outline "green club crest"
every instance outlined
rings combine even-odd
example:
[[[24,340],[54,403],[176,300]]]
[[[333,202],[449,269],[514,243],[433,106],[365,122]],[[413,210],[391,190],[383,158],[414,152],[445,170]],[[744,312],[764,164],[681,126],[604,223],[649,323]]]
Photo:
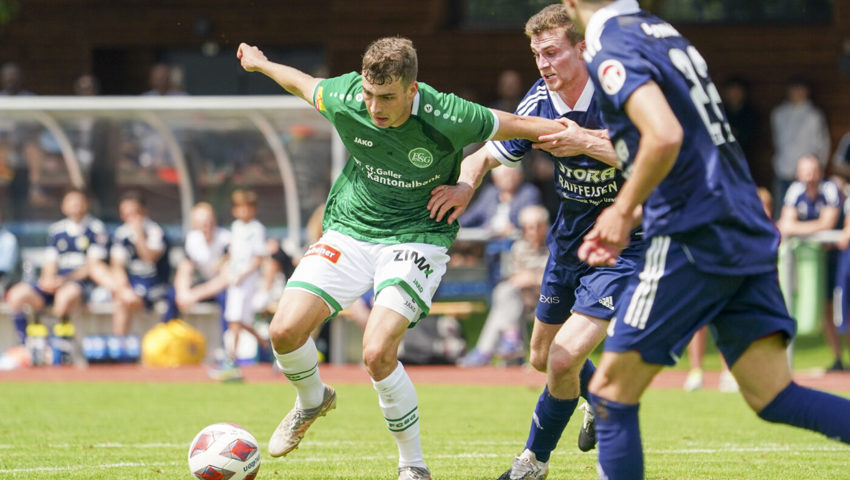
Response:
[[[421,168],[425,168],[429,166],[433,163],[433,155],[427,149],[420,147],[413,149],[409,151],[408,157],[411,163],[415,166]]]

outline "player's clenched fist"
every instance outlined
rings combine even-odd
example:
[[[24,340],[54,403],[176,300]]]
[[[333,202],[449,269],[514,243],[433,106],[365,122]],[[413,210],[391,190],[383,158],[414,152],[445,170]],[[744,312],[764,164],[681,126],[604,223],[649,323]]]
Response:
[[[260,67],[260,63],[269,60],[258,47],[249,45],[243,42],[239,46],[237,52],[237,57],[241,62],[241,66],[247,71],[252,72],[258,70]]]

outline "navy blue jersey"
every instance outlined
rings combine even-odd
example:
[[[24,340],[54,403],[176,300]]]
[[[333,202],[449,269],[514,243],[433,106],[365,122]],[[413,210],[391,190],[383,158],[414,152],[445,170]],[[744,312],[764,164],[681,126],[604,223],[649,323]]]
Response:
[[[668,23],[640,9],[635,0],[620,0],[597,11],[587,26],[585,58],[615,150],[628,177],[639,145],[639,133],[624,111],[624,105],[634,91],[649,82],[656,82],[684,130],[684,138],[678,158],[667,176],[652,192],[644,205],[644,228],[647,236],[670,236],[685,246],[697,268],[705,272],[723,274],[754,274],[775,270],[779,234],[764,212],[740,146],[732,134],[717,89],[709,77],[706,62],[696,49]]]
[[[123,260],[130,283],[140,280],[153,284],[168,283],[170,274],[170,265],[168,257],[168,242],[163,230],[159,225],[147,218],[144,225],[145,238],[148,248],[164,252],[155,263],[148,262],[140,257],[134,244],[135,234],[132,228],[125,223],[119,226],[116,230],[110,252],[111,258]]]
[[[86,216],[78,223],[66,218],[50,225],[48,232],[49,236],[48,247],[45,253],[45,261],[54,261],[57,266],[57,274],[62,275],[67,275],[80,268],[86,264],[87,258],[91,257],[102,260],[107,260],[108,234],[104,225],[101,221],[90,216]]]
[[[812,199],[808,194],[804,183],[796,181],[791,184],[786,192],[783,204],[785,206],[793,207],[797,212],[797,220],[802,221],[809,221],[818,219],[824,207],[835,207],[841,210],[842,206],[841,193],[838,185],[828,179],[820,182],[817,193]]]
[[[557,157],[550,155],[554,162],[554,177],[556,190],[561,200],[557,216],[547,238],[547,244],[552,255],[559,263],[578,263],[576,253],[584,235],[590,230],[600,212],[612,203],[624,180],[619,170],[589,156]],[[572,110],[557,94],[548,90],[543,79],[538,79],[520,103],[515,113],[524,116],[535,116],[553,119],[565,117],[588,129],[605,129],[597,103],[593,98],[594,87],[589,81]],[[532,147],[532,142],[525,139],[513,139],[508,141],[489,142],[487,146],[489,152],[504,165],[515,167]]]

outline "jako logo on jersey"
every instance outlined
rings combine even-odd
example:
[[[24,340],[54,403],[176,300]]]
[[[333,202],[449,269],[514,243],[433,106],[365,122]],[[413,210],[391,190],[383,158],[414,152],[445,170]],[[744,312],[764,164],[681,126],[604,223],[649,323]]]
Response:
[[[370,140],[364,140],[358,137],[355,137],[354,140],[355,143],[368,147],[372,147],[374,143]]]
[[[603,89],[607,94],[612,95],[618,93],[625,83],[626,77],[626,71],[623,65],[620,61],[613,59],[609,59],[602,62],[598,68],[597,74]]]
[[[337,263],[341,255],[340,251],[328,245],[324,244],[313,244],[307,251],[304,255],[304,257],[311,256],[320,256],[328,260],[332,263]]]
[[[539,298],[539,302],[541,303],[550,304],[559,304],[561,299],[557,296],[551,296],[553,297],[543,295],[541,294]]]
[[[409,151],[408,157],[411,163],[415,166],[421,168],[425,168],[429,166],[433,163],[433,156],[427,149],[420,147],[413,149]]]
[[[392,250],[395,254],[394,261],[401,262],[406,261],[410,261],[414,263],[420,271],[424,272],[426,279],[434,271],[424,256],[420,256],[419,252],[411,250]]]
[[[323,100],[323,87],[321,86],[320,85],[318,89],[317,89],[315,105],[318,110],[321,111],[325,111],[325,108]]]

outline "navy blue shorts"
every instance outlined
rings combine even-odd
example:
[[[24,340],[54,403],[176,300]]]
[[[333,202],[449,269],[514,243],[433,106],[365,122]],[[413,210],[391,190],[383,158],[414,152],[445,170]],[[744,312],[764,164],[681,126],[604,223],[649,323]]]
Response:
[[[170,287],[168,284],[159,282],[157,279],[149,279],[130,276],[129,281],[133,290],[144,302],[146,308],[150,309],[154,304],[160,300],[166,299]]]
[[[39,288],[37,282],[33,282],[29,284],[37,294],[42,298],[45,303],[45,305],[52,306],[54,302],[54,294],[45,292]],[[91,292],[94,288],[94,284],[88,281],[82,281],[71,280],[78,284],[82,287],[83,295],[83,301],[87,301]]]
[[[638,267],[638,273],[632,277],[617,310],[617,319],[609,327],[604,349],[613,352],[637,351],[646,363],[672,365],[676,363],[695,332],[707,324],[722,355],[731,367],[754,340],[779,332],[789,339],[796,333],[796,323],[789,315],[780,288],[776,270],[762,274],[734,276],[710,274],[699,271],[689,259],[679,243],[667,237],[655,237]]]
[[[557,263],[550,254],[541,286],[541,292],[535,316],[543,323],[555,325],[563,324],[573,311],[585,315],[605,320],[613,319],[617,302],[627,285],[629,279],[635,271],[636,264],[642,258],[645,242],[634,243],[624,250],[613,267],[592,267],[580,262],[569,264]]]

